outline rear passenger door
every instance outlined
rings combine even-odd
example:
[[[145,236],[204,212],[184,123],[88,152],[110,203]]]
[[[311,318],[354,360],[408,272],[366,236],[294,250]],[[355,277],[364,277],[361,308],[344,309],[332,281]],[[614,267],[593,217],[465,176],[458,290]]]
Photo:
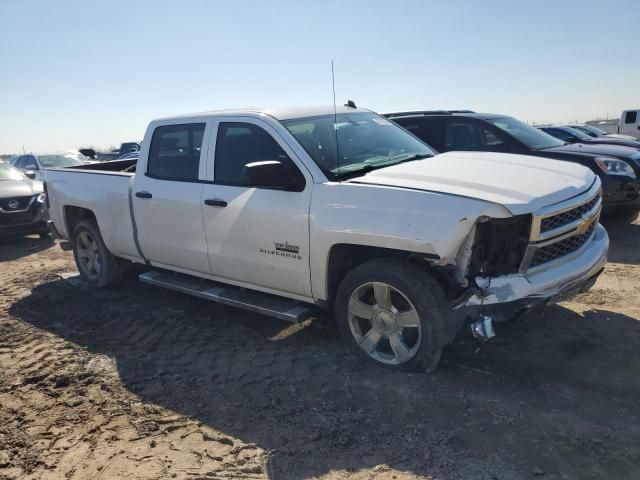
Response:
[[[205,162],[206,154],[202,146],[207,144],[206,140],[211,127],[211,121],[204,120],[161,125],[154,128],[150,142],[146,138],[142,153],[147,159],[146,165],[140,164],[142,168],[136,172],[132,201],[139,242],[143,255],[154,265],[179,270],[209,273],[207,247],[202,220],[201,199],[206,168]]]
[[[311,296],[309,269],[309,211],[312,182],[311,176],[278,132],[267,123],[252,117],[220,117],[211,141],[210,154],[214,152],[213,171],[209,172],[208,182],[204,187],[201,201],[212,276],[269,291],[303,297]],[[248,186],[243,175],[243,167],[248,163],[273,160],[283,163],[299,187],[296,191],[273,188]]]
[[[639,139],[640,135],[640,111],[632,110],[624,112],[622,120],[622,129],[621,134],[629,135]]]

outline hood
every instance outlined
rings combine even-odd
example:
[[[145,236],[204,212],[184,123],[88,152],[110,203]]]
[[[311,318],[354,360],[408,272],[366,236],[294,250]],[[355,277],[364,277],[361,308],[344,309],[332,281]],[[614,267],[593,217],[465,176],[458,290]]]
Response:
[[[617,134],[608,134],[607,133],[606,138],[617,138],[621,139],[638,141],[639,140],[635,137],[629,135]]]
[[[587,190],[594,183],[595,175],[591,170],[577,164],[530,156],[488,152],[448,152],[428,159],[406,163],[379,169],[348,181],[353,183],[401,187],[464,196],[502,205],[515,215],[533,212],[541,208],[566,200]]]
[[[608,156],[625,160],[630,159],[634,159],[638,153],[638,149],[630,147],[617,145],[593,144],[569,144],[542,150],[545,152],[576,153],[586,155],[595,155]]]
[[[612,137],[606,136],[604,137],[600,137],[592,138],[586,143],[591,144],[598,144],[613,145],[630,147],[636,149],[636,150],[640,148],[640,141]]]
[[[42,182],[32,181],[28,179],[22,180],[0,180],[0,198],[32,196],[43,192]]]

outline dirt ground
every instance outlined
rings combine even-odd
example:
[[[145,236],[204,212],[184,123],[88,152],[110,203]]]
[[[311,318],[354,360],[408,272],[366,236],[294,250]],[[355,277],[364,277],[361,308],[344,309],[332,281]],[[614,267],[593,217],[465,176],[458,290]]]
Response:
[[[363,363],[343,349],[335,329],[321,320],[292,325],[142,284],[133,275],[117,288],[99,291],[85,286],[77,276],[72,256],[50,241],[29,238],[0,241],[0,478],[39,479],[194,478],[275,479],[461,479],[640,479],[640,220],[626,215],[605,222],[612,239],[610,262],[593,290],[568,303],[530,313],[518,323],[498,325],[496,338],[480,348],[471,340],[460,341],[446,350],[439,370],[432,375],[394,373]]]

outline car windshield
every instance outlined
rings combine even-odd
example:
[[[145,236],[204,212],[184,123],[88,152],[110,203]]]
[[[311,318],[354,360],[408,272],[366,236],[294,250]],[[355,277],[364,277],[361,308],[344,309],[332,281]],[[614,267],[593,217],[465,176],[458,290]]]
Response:
[[[4,163],[0,163],[0,181],[15,180],[23,180],[26,178],[19,170],[12,166],[8,164]]]
[[[583,131],[586,131],[586,134],[590,132],[598,136],[605,136],[609,133],[599,128],[589,125],[582,125],[578,127],[571,127],[574,128],[578,128]]]
[[[520,121],[510,117],[501,117],[499,118],[488,119],[488,121],[515,138],[532,150],[541,150],[561,146],[565,143],[546,133],[536,128],[530,126]]]
[[[84,162],[78,159],[77,156],[70,154],[57,154],[53,155],[46,155],[38,156],[39,162],[43,168],[55,168],[75,166],[84,164]]]
[[[423,159],[436,155],[435,151],[408,132],[386,119],[370,112],[359,112],[289,119],[281,122],[330,179],[337,179],[408,161]]]
[[[583,132],[576,128],[570,127],[564,127],[565,132],[566,131],[577,138],[584,141],[590,141],[592,137]]]

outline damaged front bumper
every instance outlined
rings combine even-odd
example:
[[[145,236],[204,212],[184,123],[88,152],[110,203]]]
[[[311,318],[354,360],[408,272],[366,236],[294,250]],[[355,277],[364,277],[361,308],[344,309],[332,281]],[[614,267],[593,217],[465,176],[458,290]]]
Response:
[[[549,265],[549,267],[530,274],[514,274],[495,277],[476,277],[478,289],[458,308],[462,309],[472,317],[477,313],[496,315],[496,319],[505,320],[519,312],[541,304],[555,303],[569,298],[590,288],[594,283],[606,264],[609,245],[608,235],[604,227],[598,225],[595,230],[593,239],[580,250]]]

